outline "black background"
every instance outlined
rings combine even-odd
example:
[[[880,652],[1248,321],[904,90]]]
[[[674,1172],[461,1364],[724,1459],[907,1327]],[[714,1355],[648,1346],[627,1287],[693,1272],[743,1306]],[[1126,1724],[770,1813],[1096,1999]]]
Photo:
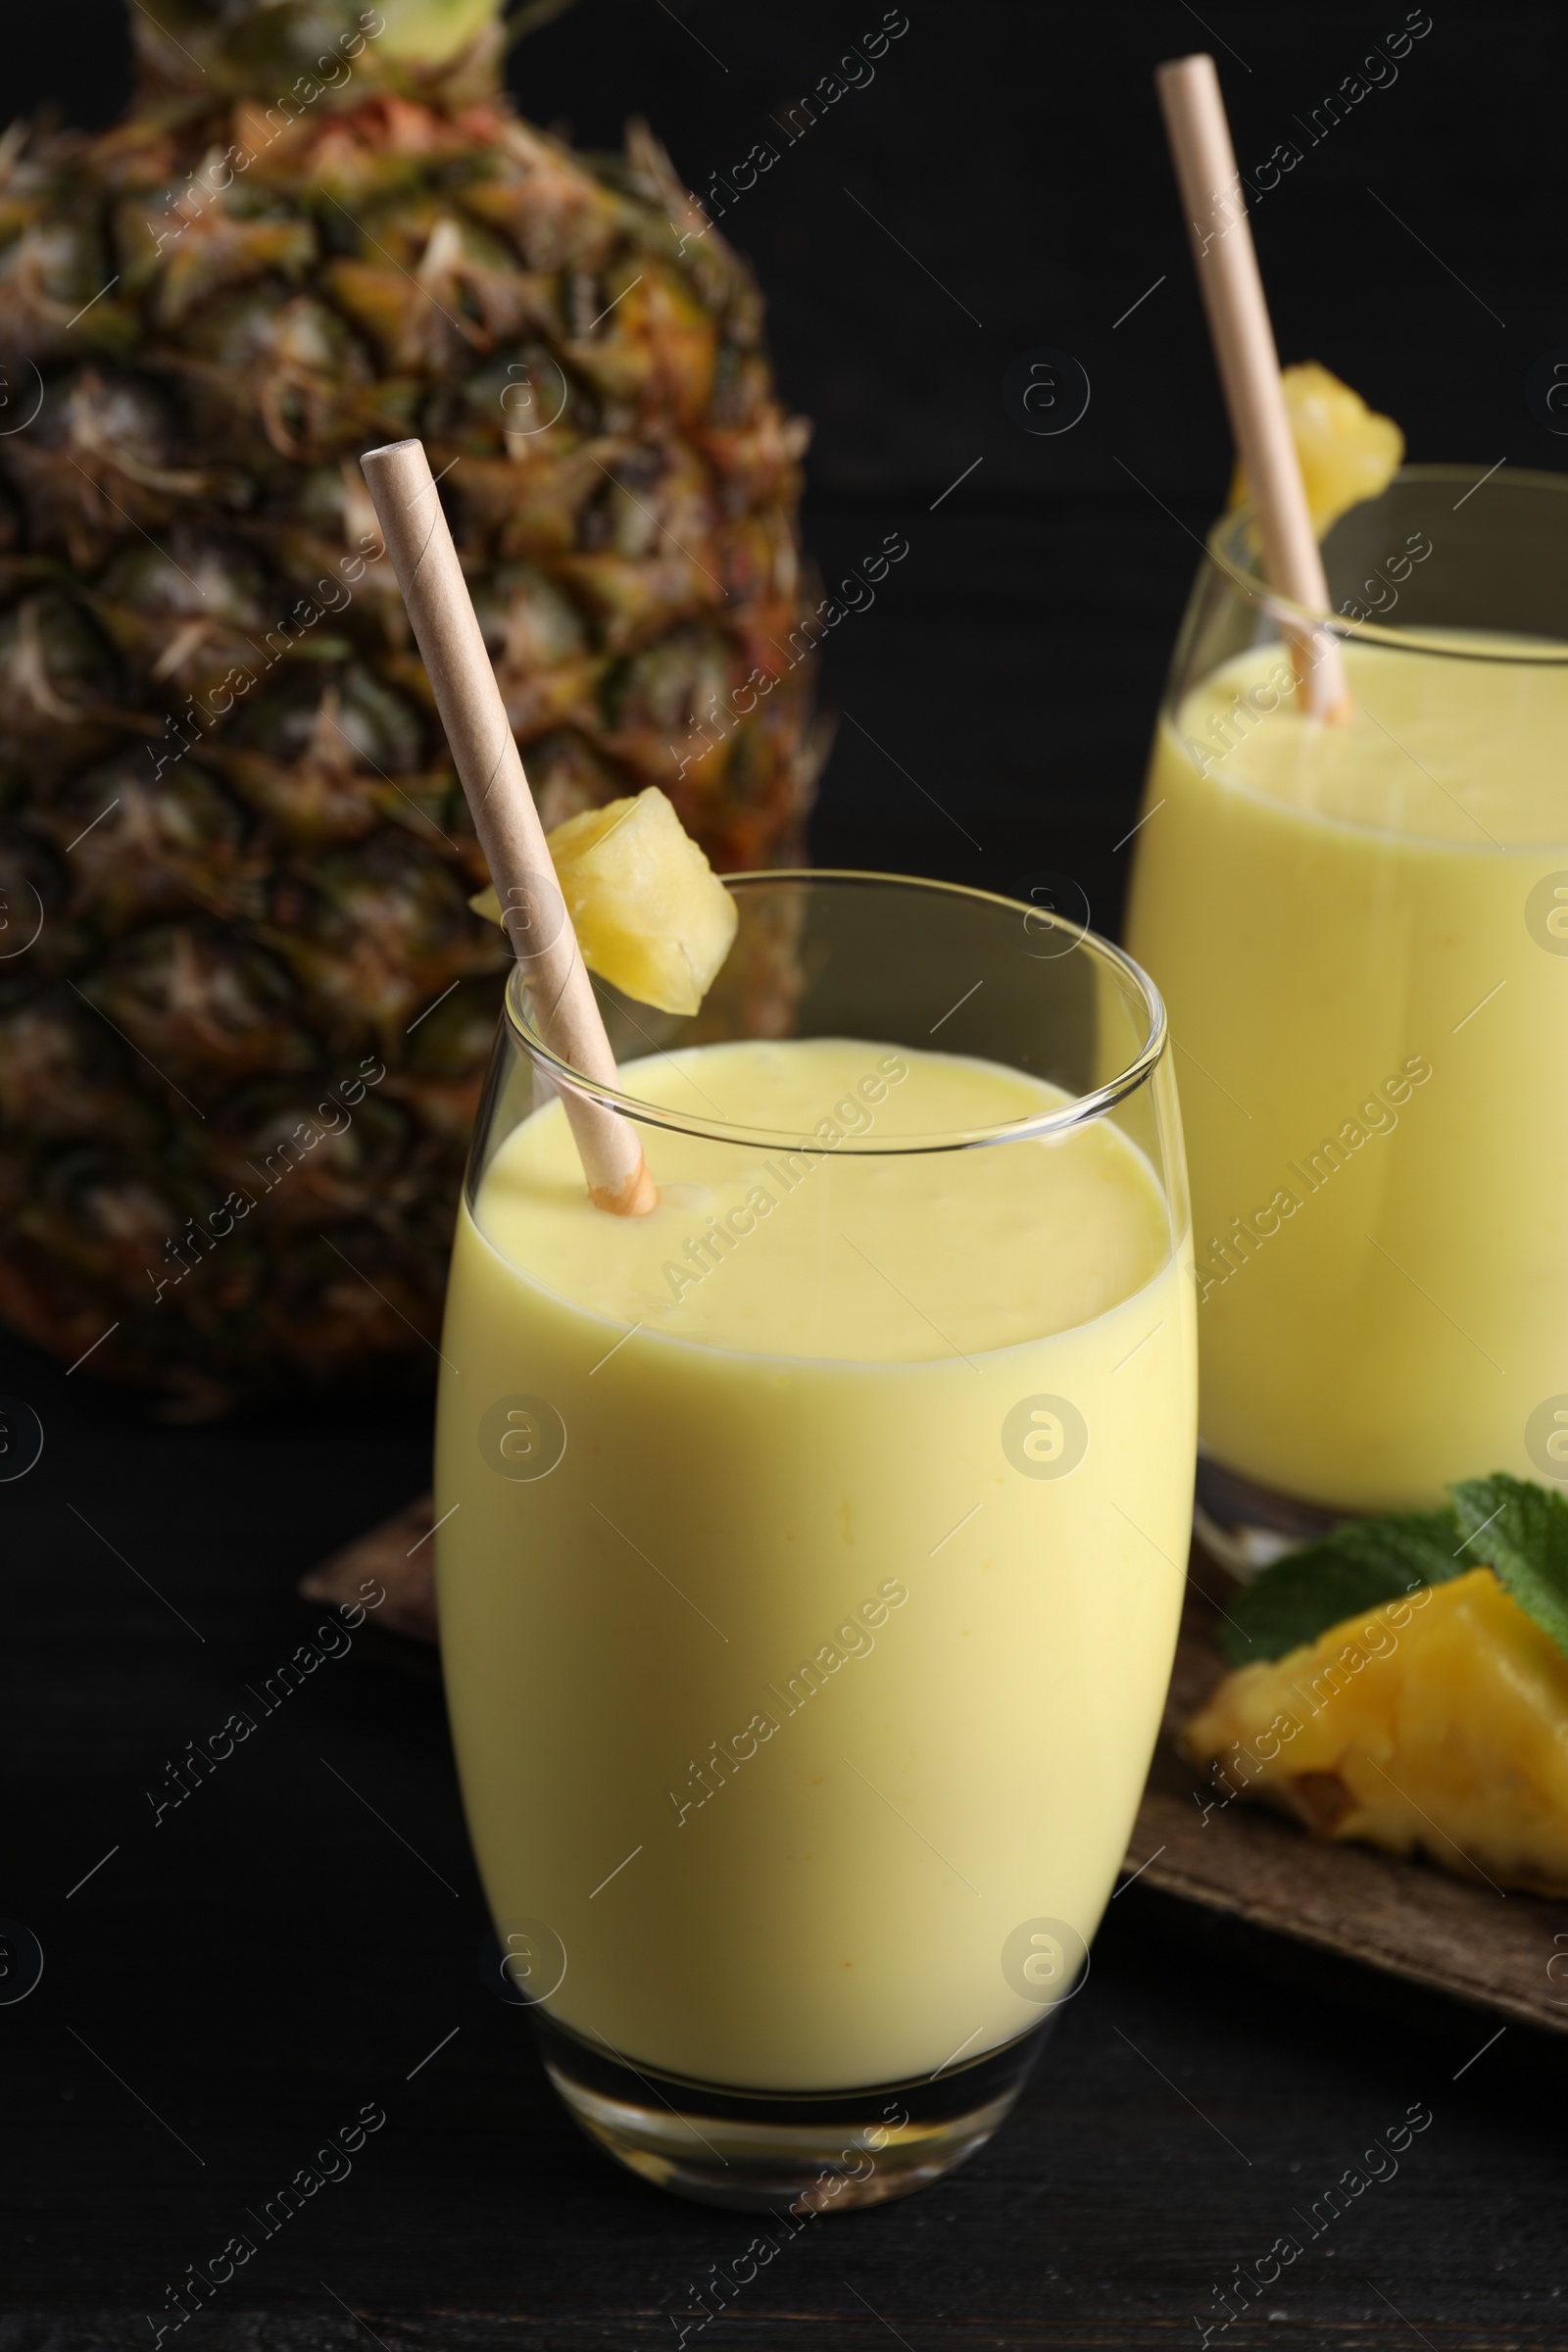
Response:
[[[1412,458],[1556,466],[1565,453],[1524,405],[1529,364],[1568,340],[1562,110],[1568,45],[1559,10],[1436,5],[1397,76],[1312,147],[1298,125],[1406,11],[1225,7],[1085,8],[909,3],[909,29],[722,222],[760,272],[786,397],[814,420],[806,532],[828,581],[896,528],[911,547],[874,605],[828,640],[823,691],[842,715],[815,826],[817,857],[1008,884],[1046,868],[1080,879],[1100,927],[1115,930],[1142,759],[1200,532],[1225,493],[1229,451],[1149,76],[1157,60],[1202,44],[1218,55],[1244,171],[1290,137],[1307,150],[1254,223],[1284,359],[1318,357],[1402,423]],[[482,1991],[474,1961],[485,1922],[462,1829],[433,1666],[368,1632],[157,1832],[142,1790],[309,1630],[292,1589],[301,1570],[428,1482],[427,1413],[169,1430],[130,1401],[7,1345],[0,1379],[43,1417],[43,1461],[0,1495],[10,1791],[0,1906],[43,1940],[44,1982],[0,2017],[8,2146],[0,2350],[153,2343],[147,2314],[368,2099],[389,2116],[344,2184],[326,2189],[176,2341],[185,2346],[629,2346],[670,2343],[704,2267],[741,2252],[748,2225],[678,2205],[613,2172],[564,2124],[532,2060],[517,2017]],[[1138,1886],[1113,1904],[1090,1980],[1008,2132],[952,2182],[898,2209],[818,2225],[695,2342],[909,2346],[1161,2345],[1196,2339],[1234,2265],[1251,2262],[1415,2100],[1436,2116],[1407,2157],[1217,2343],[1385,2346],[1566,2344],[1560,2045],[1515,2027],[1470,2066],[1497,2022],[1198,1918]],[[694,188],[735,164],[883,13],[877,4],[723,9],[710,0],[584,0],[517,53],[512,76],[526,112],[598,145],[644,113]],[[126,42],[116,1],[11,4],[0,48],[0,114],[57,99],[70,120],[107,123],[126,93]],[[1074,353],[1094,387],[1083,422],[1055,439],[1022,432],[1001,399],[1008,363],[1040,345]]]

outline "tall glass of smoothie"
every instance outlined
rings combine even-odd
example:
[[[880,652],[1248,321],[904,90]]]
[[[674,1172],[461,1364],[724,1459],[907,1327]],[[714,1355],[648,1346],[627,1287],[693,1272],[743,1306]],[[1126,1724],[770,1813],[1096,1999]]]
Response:
[[[610,1218],[588,1206],[558,1090],[582,1084],[545,1049],[515,989],[508,1002],[459,1223],[443,1347],[437,1473],[439,1608],[448,1697],[467,1818],[496,1929],[482,1964],[494,1988],[531,2009],[549,2072],[575,2119],[616,2158],[669,2188],[734,2206],[846,2207],[905,2192],[962,2161],[1005,2116],[1060,2002],[1082,1983],[1093,1934],[1121,1864],[1161,1710],[1183,1592],[1195,1436],[1194,1286],[1175,1089],[1159,998],[1136,965],[1094,937],[979,892],[855,874],[736,877],[739,938],[704,1012],[682,1021],[601,992],[624,1092],[599,1095],[638,1123],[661,1200],[648,1218]]]
[[[1568,1482],[1568,479],[1504,470],[1414,466],[1337,523],[1323,548],[1353,711],[1347,724],[1309,716],[1287,643],[1296,614],[1260,585],[1245,513],[1216,525],[1184,628],[1156,735],[1132,892],[1128,940],[1166,997],[1183,1083],[1194,1200],[1201,1376],[1200,1525],[1239,1567],[1264,1559],[1329,1516],[1435,1505],[1451,1480],[1495,1470]]]

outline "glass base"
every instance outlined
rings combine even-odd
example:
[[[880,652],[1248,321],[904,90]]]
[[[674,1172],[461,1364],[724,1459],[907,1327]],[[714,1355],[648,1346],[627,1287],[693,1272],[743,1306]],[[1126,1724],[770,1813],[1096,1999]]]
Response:
[[[1023,2035],[971,2063],[925,2079],[843,2093],[747,2095],[622,2064],[536,2010],[533,2018],[546,2070],[572,2118],[594,2141],[622,2164],[662,2188],[710,2205],[760,2212],[786,2207],[803,2216],[873,2205],[925,2187],[970,2158],[1008,2116],[1055,2021],[1054,2009]]]
[[[1199,1451],[1194,1511],[1195,1532],[1204,1550],[1244,1584],[1282,1555],[1313,1541],[1360,1513],[1323,1508],[1251,1483]]]

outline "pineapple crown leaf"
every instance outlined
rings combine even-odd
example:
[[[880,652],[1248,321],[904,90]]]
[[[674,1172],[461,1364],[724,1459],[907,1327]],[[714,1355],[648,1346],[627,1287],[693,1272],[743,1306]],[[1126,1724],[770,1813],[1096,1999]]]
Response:
[[[1489,1565],[1516,1604],[1539,1623],[1568,1656],[1568,1502],[1557,1493],[1500,1472],[1450,1487],[1451,1504],[1436,1512],[1377,1517],[1348,1523],[1267,1566],[1235,1599],[1219,1638],[1222,1652],[1233,1668],[1277,1659],[1363,1611],[1371,1611],[1422,1587],[1442,1583],[1481,1565]]]

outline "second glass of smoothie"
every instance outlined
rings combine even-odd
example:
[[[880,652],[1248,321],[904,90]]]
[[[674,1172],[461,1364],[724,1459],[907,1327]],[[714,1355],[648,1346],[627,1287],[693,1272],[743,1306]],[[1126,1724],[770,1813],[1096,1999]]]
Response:
[[[639,1124],[661,1203],[647,1219],[607,1217],[588,1206],[557,1088],[574,1080],[545,1050],[513,990],[458,1229],[443,1348],[436,1490],[442,1650],[466,1809],[497,1932],[484,1963],[492,1988],[531,2006],[549,2072],[577,2121],[614,2156],[662,2184],[720,2204],[842,2208],[912,2189],[972,2153],[1007,2112],[1059,2001],[1074,1989],[1124,1854],[1158,1723],[1180,1610],[1192,1497],[1196,1315],[1178,1116],[1159,998],[1128,959],[1090,936],[985,894],[909,881],[827,874],[734,878],[741,927],[726,974],[693,1022],[604,998],[625,1092],[611,1099]]]
[[[1335,1514],[1433,1506],[1451,1481],[1495,1470],[1568,1480],[1568,483],[1559,477],[1432,466],[1410,469],[1337,524],[1323,549],[1353,711],[1347,724],[1308,716],[1286,638],[1294,613],[1260,584],[1246,514],[1215,526],[1157,727],[1132,891],[1128,941],[1166,996],[1184,1090],[1194,1204],[1201,1376],[1200,1494],[1206,1533],[1244,1568]]]

